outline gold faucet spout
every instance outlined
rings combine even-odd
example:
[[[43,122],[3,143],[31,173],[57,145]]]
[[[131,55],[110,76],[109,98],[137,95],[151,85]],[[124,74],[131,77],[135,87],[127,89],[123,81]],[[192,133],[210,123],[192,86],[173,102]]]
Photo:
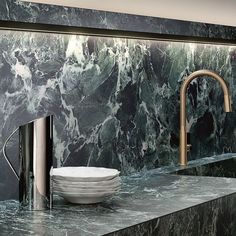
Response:
[[[189,75],[186,80],[185,79],[181,87],[180,94],[180,151],[179,164],[183,166],[187,165],[187,143],[186,122],[186,95],[187,89],[192,80],[193,80],[198,77],[204,76],[208,76],[211,77],[219,82],[223,90],[224,94],[224,108],[225,112],[230,112],[232,111],[231,102],[231,98],[230,96],[228,87],[224,79],[214,72],[209,70],[198,70]]]
[[[230,104],[232,104],[231,100],[231,96],[229,95],[224,95],[224,108],[225,112],[232,112],[232,105]]]

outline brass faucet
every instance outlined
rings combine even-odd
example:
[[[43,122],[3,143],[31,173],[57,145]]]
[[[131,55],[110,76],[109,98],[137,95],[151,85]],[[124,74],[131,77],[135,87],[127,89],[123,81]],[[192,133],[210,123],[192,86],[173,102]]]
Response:
[[[190,149],[191,145],[187,143],[186,122],[186,93],[188,86],[192,80],[198,77],[203,76],[207,76],[211,77],[219,82],[223,90],[224,94],[224,106],[225,112],[231,112],[232,110],[231,103],[231,99],[229,94],[229,90],[226,83],[223,78],[222,78],[214,72],[213,71],[205,70],[198,70],[189,75],[184,81],[181,87],[180,94],[180,150],[179,163],[182,167],[187,165],[187,153]]]

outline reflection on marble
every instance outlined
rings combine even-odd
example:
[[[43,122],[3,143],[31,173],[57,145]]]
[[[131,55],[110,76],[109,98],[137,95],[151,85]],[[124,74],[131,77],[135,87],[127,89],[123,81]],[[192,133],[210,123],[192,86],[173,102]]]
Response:
[[[218,166],[225,163],[234,163],[234,160],[236,156],[236,153],[227,153],[225,154],[217,155],[209,157],[201,158],[189,161],[187,166],[173,165],[164,166],[150,170],[149,170],[148,174],[174,174],[187,175],[187,173],[193,173],[192,170],[194,171],[197,170],[202,170],[206,168],[204,167]],[[234,178],[233,173],[229,176],[223,176],[223,175],[219,173],[217,174],[215,170],[215,175],[208,175],[206,176],[225,177],[230,177]],[[232,172],[234,172],[236,168],[236,166],[234,164],[230,167]],[[191,174],[189,175],[194,175],[201,176],[201,174],[199,173],[205,173],[200,171],[196,171],[197,174]],[[141,171],[140,173],[145,174],[145,171]],[[226,173],[227,173],[226,169],[228,168],[225,169]],[[225,168],[225,167],[226,166],[222,167]],[[202,175],[205,176],[204,174]]]
[[[53,114],[55,118],[54,136],[55,156],[55,165],[83,165],[113,167],[120,169],[123,174],[131,173],[138,170],[144,170],[172,164],[178,162],[179,106],[179,91],[182,80],[190,73],[198,69],[206,68],[218,72],[229,84],[232,89],[236,84],[235,76],[236,72],[236,47],[173,42],[68,35],[8,31],[0,31],[0,77],[0,99],[2,106],[0,110],[0,116],[2,121],[0,141],[1,145],[15,127],[28,121],[47,114]],[[201,157],[228,152],[234,152],[236,147],[236,133],[234,125],[236,118],[235,113],[226,114],[223,110],[223,95],[219,85],[211,79],[199,78],[190,85],[188,96],[188,125],[193,148],[188,159],[195,159]],[[1,157],[0,166],[4,167],[0,174],[1,184],[1,198],[11,197],[16,194],[9,191],[8,185],[13,183],[13,191],[17,192],[17,188],[9,169]],[[8,151],[17,165],[17,143],[14,139],[9,145]],[[236,91],[231,89],[233,101],[236,105]]]
[[[53,211],[18,211],[18,206],[17,202],[11,200],[0,202],[0,231],[2,235],[33,235],[37,234],[44,235],[102,235],[115,232],[120,230],[121,235],[140,235],[148,229],[153,230],[153,232],[162,232],[162,230],[170,231],[182,222],[195,222],[194,226],[189,225],[188,232],[192,229],[197,230],[203,230],[210,229],[211,223],[216,226],[216,221],[224,219],[224,214],[230,216],[234,214],[231,203],[235,203],[236,179],[167,175],[149,175],[149,170],[143,175],[141,174],[128,177],[122,177],[122,188],[120,192],[111,199],[109,199],[103,203],[95,205],[76,205],[68,204],[56,196],[55,198]],[[206,222],[199,221],[197,226],[195,220],[200,216],[205,216]],[[217,227],[223,224],[226,221],[222,221]],[[171,219],[167,225],[167,219]],[[214,229],[220,232],[221,229]],[[135,234],[128,234],[135,231]],[[182,223],[182,228],[186,225]],[[152,235],[158,235],[154,233]]]
[[[236,155],[233,155],[235,156],[231,158],[227,158],[220,160],[215,161],[217,162],[212,162],[206,163],[202,165],[195,166],[191,166],[187,168],[176,170],[172,173],[174,173],[182,175],[204,176],[224,177],[236,178]]]

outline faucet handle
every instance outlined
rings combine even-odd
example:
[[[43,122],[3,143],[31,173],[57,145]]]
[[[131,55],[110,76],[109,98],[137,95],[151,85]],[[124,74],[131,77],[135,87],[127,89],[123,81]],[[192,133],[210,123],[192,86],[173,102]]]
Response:
[[[187,151],[188,153],[191,149],[192,145],[191,144],[187,144]]]

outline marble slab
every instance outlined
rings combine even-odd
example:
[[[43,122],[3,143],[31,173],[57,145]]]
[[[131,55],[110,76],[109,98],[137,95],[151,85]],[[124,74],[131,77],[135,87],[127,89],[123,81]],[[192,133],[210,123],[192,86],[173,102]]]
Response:
[[[144,236],[155,236],[159,235],[178,236],[188,235],[189,236],[232,236],[236,234],[236,222],[235,217],[236,213],[235,206],[236,202],[236,198],[235,193],[215,200],[206,202],[202,204],[169,214],[162,217],[151,220],[138,225],[132,226],[128,228],[105,235],[114,236],[125,236],[129,235]]]
[[[12,200],[4,201],[0,201],[0,229],[1,235],[47,235],[101,235],[113,233],[119,231],[125,235],[125,229],[132,226],[139,225],[140,232],[136,235],[142,235],[142,223],[147,222],[151,223],[152,220],[196,206],[214,200],[220,199],[236,192],[236,179],[224,178],[198,177],[169,175],[149,175],[147,171],[144,175],[137,176],[123,177],[123,184],[121,192],[106,202],[97,205],[79,206],[68,204],[59,198],[55,196],[54,207],[53,211],[37,211],[33,212],[25,211],[19,211],[17,202]],[[208,211],[215,211],[215,219],[216,221],[218,212],[215,208]],[[208,205],[213,207],[217,207],[217,202]],[[211,215],[209,215],[209,220],[212,220]],[[163,223],[159,220],[160,225]],[[137,228],[132,229],[137,231]]]
[[[162,174],[182,174],[187,173],[192,170],[197,170],[198,168],[200,173],[202,169],[203,171],[205,167],[210,167],[206,169],[210,171],[211,166],[225,164],[223,163],[231,162],[231,170],[235,169],[235,167],[234,162],[236,157],[236,153],[224,153],[226,154],[212,156],[210,157],[201,158],[193,160],[189,160],[186,166],[174,165],[165,166],[153,169],[148,171],[149,175],[152,173],[155,174],[155,173]],[[141,174],[145,174],[145,171],[140,172],[142,173],[137,173],[137,175]],[[230,177],[234,178],[232,174],[231,176],[224,176],[226,177]],[[219,175],[214,177],[225,177]],[[220,174],[220,170],[218,174]]]
[[[194,166],[187,168],[177,170],[175,173],[183,175],[202,176],[206,176],[223,177],[236,178],[236,173],[235,169],[236,163],[236,156],[234,155],[235,156],[231,158],[227,158],[213,162],[205,163],[204,165]]]
[[[178,163],[179,125],[179,92],[182,81],[192,72],[198,69],[206,68],[218,72],[229,84],[233,101],[236,105],[236,90],[232,89],[236,86],[236,46],[231,46],[162,41],[56,34],[1,30],[0,35],[0,101],[2,105],[0,112],[2,123],[0,130],[0,145],[2,145],[8,136],[16,127],[36,118],[50,114],[54,114],[54,166],[100,166],[120,169],[123,175]],[[187,96],[188,126],[192,147],[188,160],[227,153],[231,153],[236,151],[235,113],[223,113],[223,94],[218,84],[209,78],[199,78],[190,85]],[[0,158],[0,199],[17,198],[17,181],[3,158]],[[9,142],[7,152],[16,167],[18,163],[18,139],[17,135]]]
[[[1,78],[0,101],[2,105],[0,115],[2,120],[0,146],[15,127],[33,119],[50,114],[55,115],[54,140],[55,153],[54,166],[69,165],[88,165],[118,168],[124,174],[176,164],[178,160],[178,142],[179,90],[182,80],[192,71],[203,68],[214,70],[224,77],[231,87],[232,97],[236,103],[235,81],[236,67],[236,47],[231,45],[216,45],[181,42],[142,40],[121,38],[66,35],[0,30],[0,74]],[[223,26],[109,12],[22,2],[18,0],[3,0],[0,4],[0,20],[6,23],[19,22],[23,23],[60,25],[96,29],[121,30],[125,32],[141,32],[158,35],[177,36],[213,40],[219,39],[231,42],[235,39],[236,31],[234,27]],[[208,156],[234,152],[236,148],[235,113],[227,114],[223,113],[223,99],[221,90],[215,82],[204,78],[190,84],[188,95],[188,125],[191,135],[192,150],[188,159],[192,160]],[[17,198],[18,184],[4,160],[0,157],[0,199]],[[9,143],[8,152],[15,166],[18,166],[17,137]]]
[[[187,39],[191,39],[196,38],[208,40],[215,40],[219,39],[225,41],[229,40],[234,42],[236,35],[236,31],[235,27],[202,23],[168,19],[155,17],[134,15],[128,14],[102,11],[67,7],[23,2],[19,0],[1,0],[0,7],[0,20],[13,22],[36,23],[41,24],[69,26],[96,29],[119,30],[125,32],[136,32],[153,34],[171,36],[183,36]]]

